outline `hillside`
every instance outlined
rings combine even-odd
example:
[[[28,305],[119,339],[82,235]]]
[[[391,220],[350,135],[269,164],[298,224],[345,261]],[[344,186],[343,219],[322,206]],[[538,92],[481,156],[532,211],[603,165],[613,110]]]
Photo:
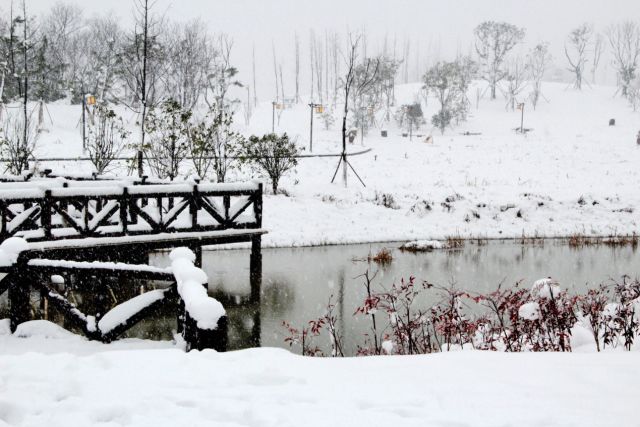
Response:
[[[363,187],[350,170],[348,188],[344,188],[339,172],[335,185],[330,183],[339,158],[303,158],[295,172],[283,180],[282,187],[287,195],[267,195],[265,202],[265,226],[273,231],[265,240],[265,244],[281,246],[437,238],[453,235],[481,237],[563,236],[575,233],[594,235],[630,234],[638,231],[639,178],[640,150],[635,139],[640,127],[640,113],[634,113],[624,100],[614,96],[615,88],[599,86],[576,92],[559,83],[545,83],[543,90],[548,101],[542,100],[534,112],[528,103],[525,112],[525,127],[533,129],[525,135],[514,132],[520,123],[520,112],[505,111],[505,101],[482,99],[476,110],[474,87],[470,119],[442,135],[434,129],[432,145],[423,143],[421,138],[403,138],[394,123],[388,125],[389,137],[381,138],[379,130],[373,128],[361,147],[359,138],[349,148],[353,153],[371,147],[368,154],[351,157],[350,161],[367,186]],[[80,107],[59,103],[47,106],[53,122],[42,136],[38,153],[40,157],[82,155],[79,121]],[[301,104],[282,112],[276,131],[290,133],[308,152],[309,106]],[[339,119],[329,131],[323,130],[320,116],[315,116],[314,153],[340,153]],[[262,134],[271,131],[271,102],[264,102],[256,109],[249,125],[240,128],[244,134]],[[76,163],[44,163],[40,165],[65,173],[90,172],[90,165],[86,162],[80,166]],[[419,84],[398,86],[396,93],[398,105],[411,102],[418,96]],[[435,101],[430,99],[424,115],[429,118],[435,111]],[[250,178],[248,171],[231,173],[236,180]],[[135,117],[124,109],[118,109],[134,127]],[[431,134],[431,126],[424,126],[417,134]],[[236,116],[236,123],[243,122],[241,110]],[[616,126],[607,125],[611,117],[616,119]],[[185,161],[185,176],[189,167]],[[480,135],[462,135],[466,132]]]

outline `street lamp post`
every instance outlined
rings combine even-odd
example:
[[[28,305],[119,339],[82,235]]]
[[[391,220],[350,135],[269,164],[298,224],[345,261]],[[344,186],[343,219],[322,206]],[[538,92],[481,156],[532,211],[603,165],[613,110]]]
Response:
[[[310,152],[313,152],[313,125],[314,109],[323,105],[321,104],[316,104],[312,102],[308,104],[310,108],[310,143],[309,141]]]

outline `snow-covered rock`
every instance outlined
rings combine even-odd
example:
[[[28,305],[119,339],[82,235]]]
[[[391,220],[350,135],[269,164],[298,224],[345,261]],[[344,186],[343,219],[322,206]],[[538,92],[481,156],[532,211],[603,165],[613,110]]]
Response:
[[[534,302],[524,303],[519,309],[518,312],[519,317],[523,319],[532,321],[540,319],[541,316],[539,303]]]
[[[531,293],[534,298],[539,298],[546,299],[555,298],[559,296],[561,292],[561,289],[558,282],[550,277],[537,280],[532,284]]]
[[[437,250],[444,249],[448,249],[449,247],[445,242],[434,240],[417,240],[419,241],[408,242],[404,244],[399,248],[402,250],[420,252]]]

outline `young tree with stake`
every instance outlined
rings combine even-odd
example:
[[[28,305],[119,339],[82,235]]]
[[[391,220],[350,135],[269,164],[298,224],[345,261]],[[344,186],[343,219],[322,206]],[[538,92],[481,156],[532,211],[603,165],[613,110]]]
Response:
[[[350,36],[346,60],[347,72],[342,81],[344,105],[342,125],[342,144],[343,148],[341,158],[332,181],[333,182],[341,162],[343,167],[343,178],[344,186],[347,187],[347,166],[350,166],[347,159],[346,145],[347,135],[347,122],[349,111],[349,101],[353,96],[353,99],[357,99],[374,84],[378,75],[379,63],[379,59],[365,59],[363,63],[358,64],[358,50],[361,37],[359,36],[354,39]],[[358,67],[360,64],[360,73],[358,73]]]

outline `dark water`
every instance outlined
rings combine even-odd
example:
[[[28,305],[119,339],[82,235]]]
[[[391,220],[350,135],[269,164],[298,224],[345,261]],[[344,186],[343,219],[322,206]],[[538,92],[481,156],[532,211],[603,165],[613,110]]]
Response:
[[[354,349],[369,325],[367,319],[353,315],[356,307],[362,303],[365,293],[361,275],[368,270],[376,275],[373,288],[381,289],[410,276],[443,286],[453,284],[459,288],[475,292],[493,291],[500,283],[507,287],[521,280],[527,289],[535,279],[550,276],[557,279],[564,288],[578,292],[627,274],[633,277],[640,274],[640,252],[630,247],[611,248],[606,246],[597,246],[572,249],[562,242],[550,241],[536,245],[524,245],[511,241],[494,241],[482,246],[468,242],[462,250],[412,254],[399,251],[394,244],[373,244],[263,250],[263,284],[260,304],[249,303],[249,250],[204,251],[203,257],[204,269],[209,277],[209,292],[224,302],[229,318],[229,338],[230,350],[258,345],[287,347],[283,340],[287,334],[281,323],[287,321],[299,328],[306,326],[308,321],[322,315],[330,298],[335,302],[346,349]],[[168,310],[155,318],[144,321],[129,332],[128,336],[156,339],[171,339],[171,330],[175,328],[175,312]],[[375,253],[383,247],[391,249],[394,260],[388,265],[382,266],[365,261],[369,253]],[[116,300],[124,300],[139,291],[136,286],[115,284],[112,288]],[[151,264],[167,265],[169,261],[166,252],[151,256]],[[429,306],[428,295],[417,303]],[[76,296],[82,303],[82,294]]]
[[[354,348],[368,327],[368,321],[352,314],[362,302],[366,293],[361,276],[365,271],[377,272],[373,287],[381,289],[410,276],[440,285],[454,284],[463,289],[478,292],[492,291],[502,282],[506,286],[521,280],[526,287],[539,278],[551,276],[560,281],[562,287],[579,292],[612,279],[619,279],[624,273],[633,277],[640,272],[640,252],[629,247],[613,248],[602,246],[573,249],[560,242],[548,241],[543,245],[524,245],[511,241],[480,245],[467,243],[462,250],[412,254],[399,251],[395,244],[376,244],[276,249],[263,249],[263,280],[261,306],[234,308],[227,304],[229,316],[232,321],[231,344],[235,348],[249,345],[233,335],[242,335],[246,341],[251,330],[259,329],[259,341],[262,346],[284,346],[285,331],[281,322],[286,321],[299,328],[323,314],[330,298],[335,303],[347,346]],[[209,277],[210,293],[221,294],[240,302],[249,298],[249,252],[245,250],[207,251],[203,256],[204,269]],[[361,260],[385,247],[392,250],[393,261],[384,267]],[[168,262],[166,255],[158,255],[152,262],[163,265]]]

